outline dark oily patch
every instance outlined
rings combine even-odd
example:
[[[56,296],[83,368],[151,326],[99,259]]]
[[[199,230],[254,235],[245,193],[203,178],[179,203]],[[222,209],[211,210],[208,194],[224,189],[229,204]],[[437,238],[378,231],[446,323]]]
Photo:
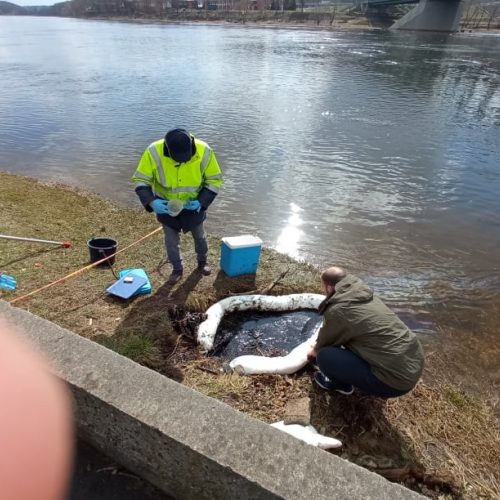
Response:
[[[196,334],[199,324],[205,320],[207,316],[204,313],[192,312],[181,306],[174,305],[167,308],[168,315],[175,332],[184,335],[189,338],[194,339],[196,338]]]
[[[215,338],[215,346],[211,354],[226,359],[232,359],[241,355],[265,355],[269,356],[286,354],[294,348],[311,337],[315,329],[322,321],[322,317],[314,311],[305,311],[279,312],[266,313],[260,312],[236,312],[226,315],[221,322]]]

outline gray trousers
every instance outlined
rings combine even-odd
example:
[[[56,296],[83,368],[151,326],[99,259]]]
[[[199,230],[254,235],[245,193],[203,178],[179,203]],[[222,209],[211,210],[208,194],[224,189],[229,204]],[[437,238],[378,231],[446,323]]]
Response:
[[[183,270],[183,263],[180,252],[180,232],[163,224],[165,244],[168,260],[171,264],[174,270]],[[190,231],[194,241],[194,245],[198,263],[207,263],[208,245],[203,223],[203,222]]]

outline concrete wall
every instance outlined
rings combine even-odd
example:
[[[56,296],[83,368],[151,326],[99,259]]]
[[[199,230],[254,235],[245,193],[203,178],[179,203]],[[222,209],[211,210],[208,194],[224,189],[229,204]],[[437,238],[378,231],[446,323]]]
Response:
[[[200,394],[103,347],[31,314],[0,301],[0,315],[22,329],[27,337],[50,358],[58,375],[69,384],[74,397],[76,420],[81,437],[115,460],[175,498],[184,499],[274,499],[391,498],[406,499],[422,497],[377,475],[326,452],[305,444],[263,423],[238,412],[224,404]]]
[[[457,0],[421,0],[419,4],[391,26],[391,29],[397,30],[437,31],[442,32],[455,32],[458,30],[463,11],[464,2]]]

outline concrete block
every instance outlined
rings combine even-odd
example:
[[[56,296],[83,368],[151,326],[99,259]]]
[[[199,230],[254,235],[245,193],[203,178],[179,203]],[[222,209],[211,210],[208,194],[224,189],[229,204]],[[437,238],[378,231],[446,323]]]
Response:
[[[290,400],[287,404],[285,408],[285,415],[283,420],[285,425],[292,424],[298,424],[306,426],[310,424],[311,417],[310,412],[310,397],[304,397],[298,399]]]

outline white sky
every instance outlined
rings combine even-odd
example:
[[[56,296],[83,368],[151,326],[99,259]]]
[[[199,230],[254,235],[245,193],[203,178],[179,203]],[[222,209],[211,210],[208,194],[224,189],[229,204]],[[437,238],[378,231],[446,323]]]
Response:
[[[57,2],[54,0],[6,0],[17,5],[22,6],[27,6],[42,5],[47,6],[52,5],[62,0],[57,0]]]

